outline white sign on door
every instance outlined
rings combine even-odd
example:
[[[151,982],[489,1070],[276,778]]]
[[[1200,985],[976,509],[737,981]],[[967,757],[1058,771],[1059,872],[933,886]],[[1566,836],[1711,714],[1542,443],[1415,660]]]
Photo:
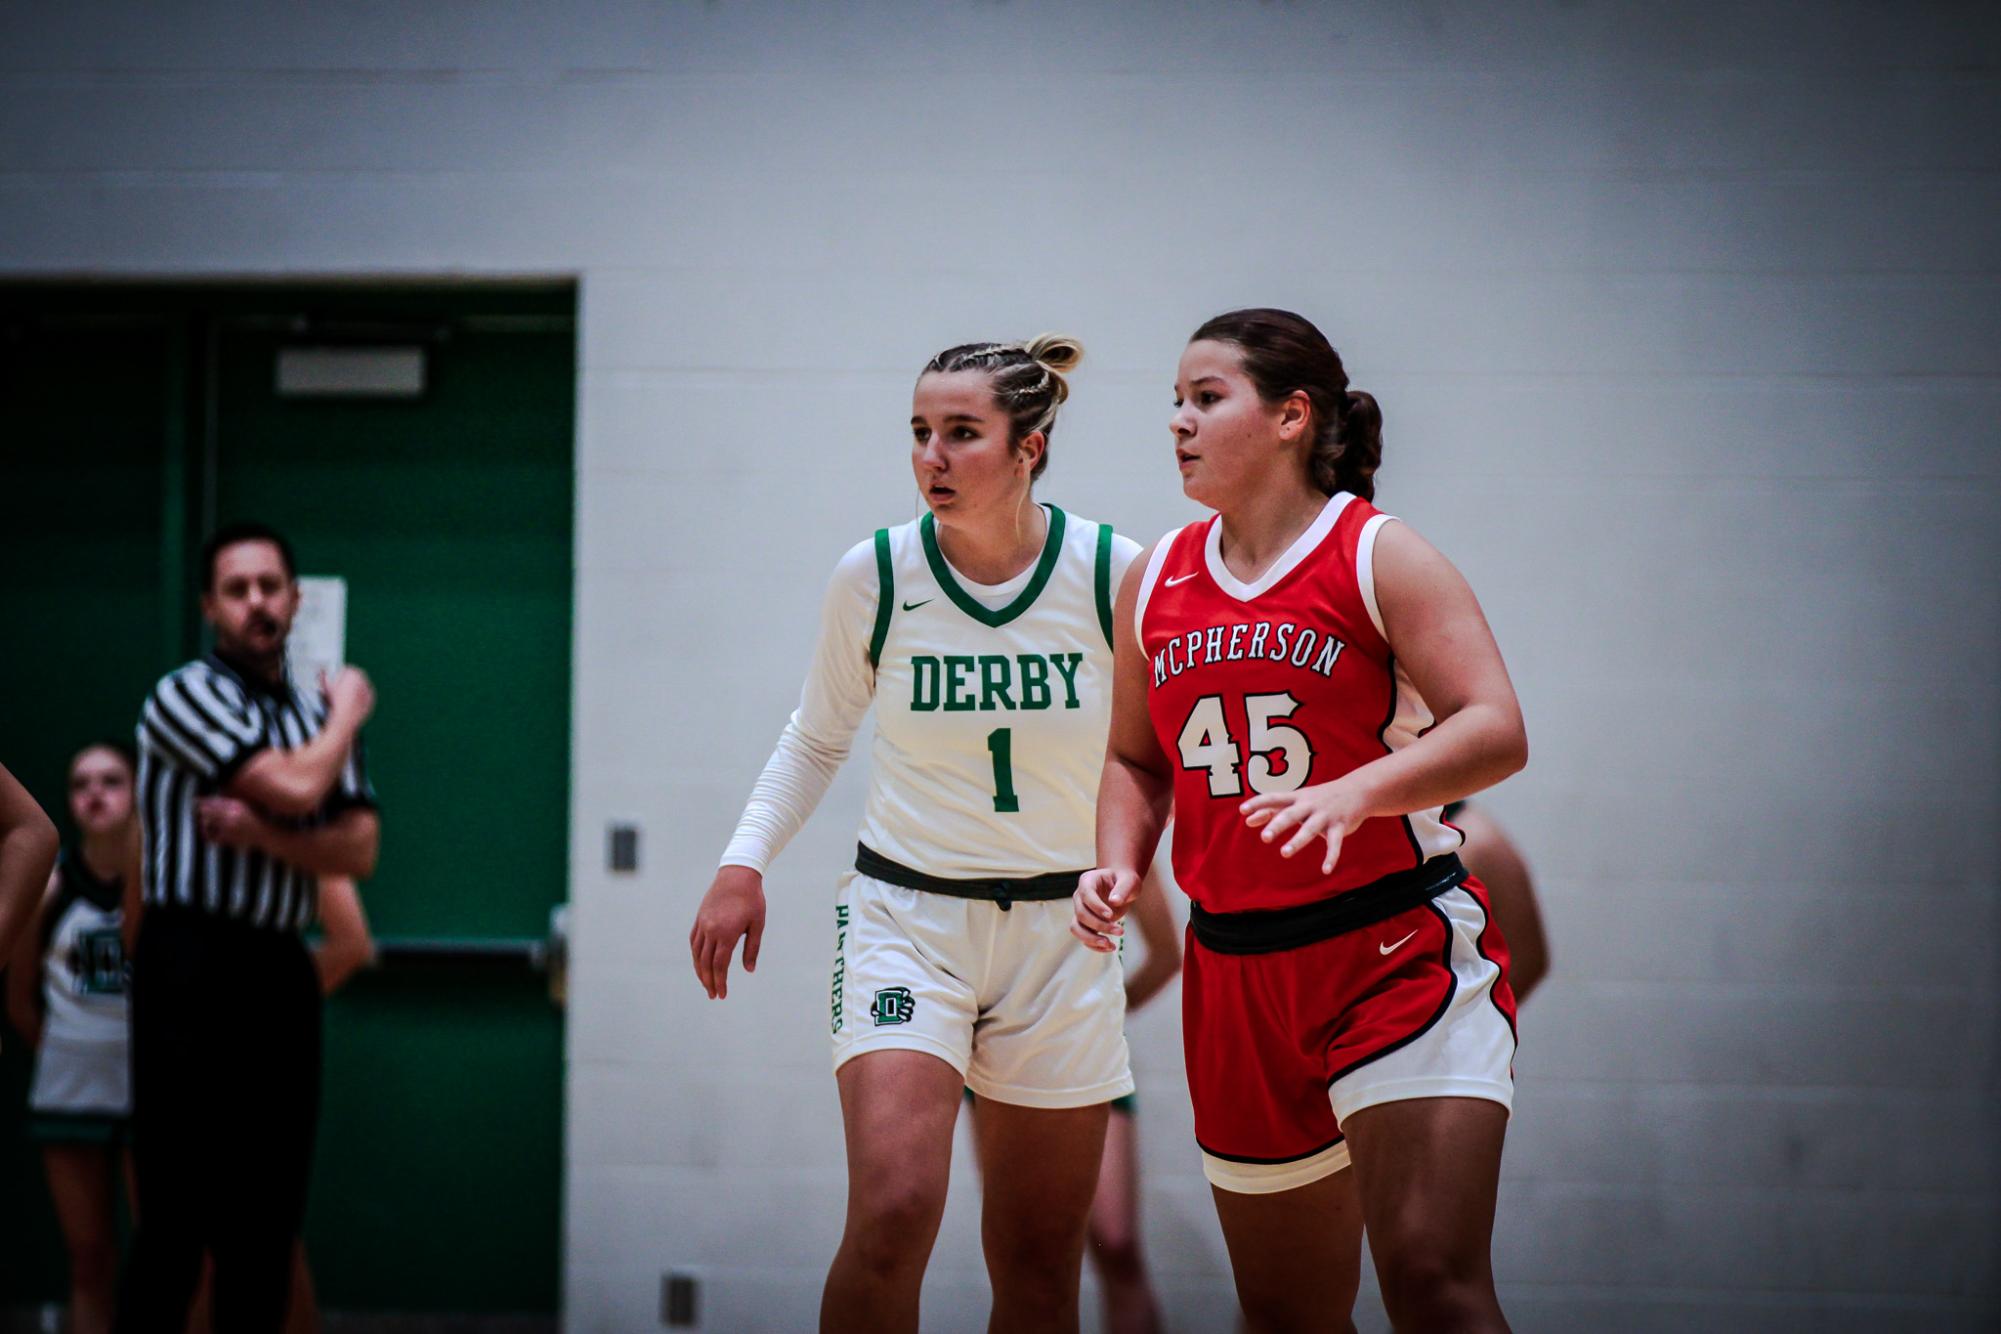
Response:
[[[317,690],[322,672],[330,676],[344,666],[347,589],[345,578],[337,576],[302,576],[298,578],[301,600],[287,645],[287,667],[293,681],[307,691]]]

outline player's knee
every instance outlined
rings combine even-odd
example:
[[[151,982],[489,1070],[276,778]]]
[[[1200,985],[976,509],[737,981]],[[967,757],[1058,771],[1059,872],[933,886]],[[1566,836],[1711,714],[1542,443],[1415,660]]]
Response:
[[[1073,1252],[1066,1256],[1042,1252],[998,1252],[990,1245],[987,1251],[988,1275],[994,1291],[997,1310],[1004,1308],[1018,1314],[1024,1311],[1059,1312],[1075,1304],[1078,1297],[1078,1256]]]
[[[1068,1271],[1077,1261],[1075,1242],[1042,1234],[990,1234],[985,1238],[984,1249],[990,1270],[996,1273],[1023,1276],[1032,1280],[1055,1273]]]
[[[1490,1309],[1494,1301],[1490,1268],[1480,1259],[1422,1245],[1402,1246],[1376,1259],[1384,1302],[1398,1327],[1423,1328],[1449,1328]]]
[[[1046,1209],[990,1212],[982,1219],[983,1244],[990,1257],[1000,1257],[1023,1266],[1041,1266],[1068,1261],[1073,1264],[1084,1246],[1087,1218],[1079,1213]]]
[[[1133,1283],[1142,1279],[1144,1266],[1137,1231],[1126,1227],[1094,1227],[1090,1233],[1088,1254],[1103,1279],[1109,1283]]]
[[[943,1210],[943,1194],[912,1183],[885,1182],[870,1190],[851,1211],[849,1242],[858,1258],[873,1271],[888,1272],[925,1260]]]
[[[1490,1283],[1465,1282],[1412,1291],[1393,1293],[1386,1285],[1382,1295],[1394,1328],[1425,1329],[1483,1329],[1497,1310],[1497,1303]]]

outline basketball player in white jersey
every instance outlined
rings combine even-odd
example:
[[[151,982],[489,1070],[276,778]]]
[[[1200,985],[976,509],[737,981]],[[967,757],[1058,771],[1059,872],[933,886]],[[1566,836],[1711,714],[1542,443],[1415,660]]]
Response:
[[[134,808],[135,756],[120,742],[90,744],[73,757],[68,772],[68,808],[80,842],[63,851],[6,972],[9,1023],[37,1049],[29,1095],[30,1133],[40,1143],[47,1179],[69,1261],[69,1328],[77,1334],[99,1334],[110,1329],[118,1265],[117,1196],[128,1167],[123,1150],[130,1105],[123,940],[123,888],[137,875],[138,839]]]
[[[846,1231],[823,1292],[822,1330],[916,1330],[921,1282],[944,1208],[953,1128],[963,1087],[982,1099],[976,1142],[985,1171],[982,1230],[994,1296],[993,1329],[1075,1330],[1084,1232],[1099,1168],[1109,1102],[1133,1090],[1123,1031],[1123,983],[1117,957],[1073,949],[1068,901],[1080,870],[1094,864],[1094,805],[1110,712],[1112,595],[1138,547],[1102,525],[1035,502],[1030,489],[1048,462],[1048,436],[1081,348],[1071,339],[1045,335],[1026,344],[966,344],[938,354],[918,378],[911,417],[913,471],[929,512],[853,547],[836,566],[824,603],[821,633],[802,699],[756,786],[690,934],[695,971],[712,998],[723,996],[736,942],[754,970],[766,912],[761,873],[822,797],[871,702],[876,710],[871,779],[855,865],[838,886],[830,1024],[848,1148]]]

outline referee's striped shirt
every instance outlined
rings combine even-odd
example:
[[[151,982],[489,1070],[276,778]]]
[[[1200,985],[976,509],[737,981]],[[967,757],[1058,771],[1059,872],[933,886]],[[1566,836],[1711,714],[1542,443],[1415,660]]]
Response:
[[[139,747],[138,793],[145,843],[141,890],[147,904],[178,904],[263,927],[298,932],[317,915],[317,876],[256,850],[208,844],[198,836],[196,799],[221,793],[233,775],[262,749],[296,749],[318,733],[326,721],[327,705],[319,692],[267,686],[212,653],[164,676],[145,702],[137,731]],[[357,737],[336,785],[318,811],[300,820],[264,813],[264,819],[296,828],[315,828],[350,807],[376,805]]]

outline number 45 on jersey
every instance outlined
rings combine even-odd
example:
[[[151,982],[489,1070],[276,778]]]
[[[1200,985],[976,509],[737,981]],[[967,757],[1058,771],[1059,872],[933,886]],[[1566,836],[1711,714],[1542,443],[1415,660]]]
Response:
[[[1305,784],[1315,755],[1305,734],[1284,722],[1299,708],[1299,702],[1286,692],[1246,695],[1243,702],[1249,729],[1244,748],[1248,755],[1248,779],[1251,792],[1259,795],[1294,791]],[[1230,734],[1222,695],[1205,695],[1195,701],[1177,739],[1180,763],[1186,771],[1206,770],[1209,795],[1219,798],[1244,796],[1243,764],[1238,739]]]

